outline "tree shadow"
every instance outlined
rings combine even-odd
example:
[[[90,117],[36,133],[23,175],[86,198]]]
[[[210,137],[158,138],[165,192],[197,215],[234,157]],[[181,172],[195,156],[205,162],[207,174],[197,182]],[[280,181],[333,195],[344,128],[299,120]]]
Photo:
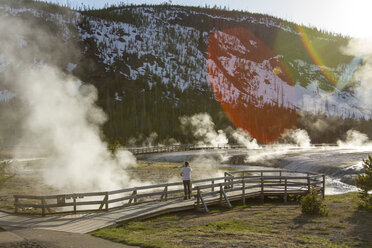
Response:
[[[353,224],[354,226],[351,231],[351,235],[356,238],[360,241],[362,241],[363,245],[366,244],[366,247],[372,247],[372,211],[365,210],[361,209],[357,209],[351,216],[346,219],[349,223]]]

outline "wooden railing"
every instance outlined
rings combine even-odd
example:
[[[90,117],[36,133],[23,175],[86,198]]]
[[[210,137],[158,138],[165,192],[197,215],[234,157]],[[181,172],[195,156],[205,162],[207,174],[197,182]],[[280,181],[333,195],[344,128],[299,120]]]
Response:
[[[195,150],[203,150],[224,149],[230,149],[245,148],[245,146],[239,145],[228,145],[208,146],[204,146],[193,144],[184,144],[180,145],[162,146],[145,147],[133,148],[127,148],[125,149],[129,151],[135,155],[155,153],[168,152],[188,151]]]
[[[213,190],[209,191],[210,185],[200,186],[195,187],[196,193],[196,209],[208,212],[208,203],[218,203],[221,205],[225,204],[229,207],[231,207],[230,201],[240,199],[244,205],[247,197],[260,197],[263,202],[265,196],[281,196],[287,203],[288,195],[304,195],[310,192],[313,187],[318,190],[324,199],[325,187],[325,175],[321,175],[308,172],[301,172],[282,170],[250,170],[248,171],[243,171],[225,172],[225,182],[218,184],[219,191]]]
[[[162,146],[142,147],[137,147],[133,148],[129,147],[127,148],[123,148],[131,152],[135,155],[146,154],[168,152],[188,151],[197,150],[207,150],[228,149],[232,149],[247,148],[246,146],[237,144],[225,144],[214,146],[207,145],[187,144],[183,144],[179,145]],[[338,145],[332,144],[314,144],[313,147],[330,146],[336,146]],[[262,148],[268,147],[266,145],[261,145],[261,149]],[[294,147],[294,149],[302,149],[299,147]],[[270,145],[269,147],[276,147],[275,145]],[[280,148],[282,146],[278,145],[277,147]]]
[[[261,196],[262,200],[265,195],[282,195],[286,202],[288,194],[305,194],[310,191],[311,187],[317,188],[324,197],[325,181],[324,175],[318,175],[314,174],[281,170],[250,170],[248,171],[242,171],[226,172],[223,177],[218,177],[192,181],[192,189],[196,200],[195,205],[196,209],[203,209],[208,212],[207,205],[212,201],[219,200],[222,205],[223,200],[229,206],[231,206],[230,201],[240,197],[245,205],[245,197],[254,196]],[[16,213],[28,213],[30,209],[40,209],[39,213],[42,215],[58,213],[74,213],[90,211],[107,211],[111,209],[129,206],[134,204],[138,204],[155,201],[166,201],[172,199],[183,198],[183,182],[158,184],[104,192],[64,194],[44,196],[20,195],[14,195],[14,204]]]

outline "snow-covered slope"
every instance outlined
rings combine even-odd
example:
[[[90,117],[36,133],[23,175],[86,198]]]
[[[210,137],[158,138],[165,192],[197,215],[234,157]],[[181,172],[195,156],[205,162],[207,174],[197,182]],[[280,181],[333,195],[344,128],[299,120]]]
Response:
[[[112,98],[119,102],[126,96],[122,91],[127,82],[136,82],[141,75],[145,77],[150,88],[157,83],[171,85],[182,92],[190,88],[201,91],[210,91],[209,87],[207,50],[211,35],[219,31],[225,41],[235,42],[235,53],[239,54],[220,60],[223,66],[231,76],[235,76],[236,67],[244,67],[245,76],[249,74],[254,83],[248,84],[241,88],[225,83],[219,84],[220,90],[230,94],[224,94],[223,101],[229,102],[243,101],[254,102],[257,107],[263,104],[277,104],[284,107],[317,114],[322,113],[332,116],[372,119],[371,109],[363,109],[350,89],[346,91],[340,90],[328,82],[317,65],[298,57],[288,62],[288,55],[274,53],[262,61],[253,61],[249,54],[257,44],[257,40],[252,39],[250,47],[240,44],[236,36],[223,32],[224,26],[243,26],[252,29],[256,34],[264,33],[261,37],[270,37],[262,43],[269,43],[273,32],[291,35],[298,35],[298,30],[286,22],[267,16],[254,15],[247,13],[212,12],[197,8],[163,7],[125,7],[106,11],[106,14],[116,18],[102,18],[92,15],[71,11],[67,14],[53,13],[30,8],[13,8],[0,3],[0,16],[15,16],[32,15],[47,22],[52,22],[60,27],[59,37],[66,42],[75,38],[75,42],[82,42],[82,54],[87,55],[93,51],[97,64],[103,67],[106,72],[118,74],[122,84],[114,94]],[[285,59],[288,63],[288,71],[296,71],[298,76],[292,76],[293,84],[289,83],[274,70]],[[347,69],[347,64],[340,63],[337,67],[326,68],[341,80]],[[82,65],[77,61],[66,61],[63,70],[71,73]],[[6,67],[6,59],[0,55],[0,74]],[[9,93],[3,93],[1,99],[10,100]],[[211,74],[214,80],[218,78],[218,74]],[[313,39],[327,39],[320,36]],[[28,40],[24,40],[23,45],[27,45]],[[7,92],[0,88],[1,92]]]

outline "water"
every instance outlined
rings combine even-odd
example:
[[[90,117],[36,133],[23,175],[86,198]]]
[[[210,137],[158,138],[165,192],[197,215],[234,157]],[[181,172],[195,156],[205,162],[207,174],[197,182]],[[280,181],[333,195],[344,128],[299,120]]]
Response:
[[[357,191],[358,190],[354,185],[354,177],[358,174],[363,172],[362,160],[372,153],[372,148],[367,148],[351,147],[346,148],[334,147],[310,147],[305,149],[281,146],[250,150],[246,149],[227,150],[225,151],[218,150],[214,151],[193,151],[165,154],[157,154],[149,157],[145,160],[151,161],[164,162],[164,161],[181,163],[186,160],[193,161],[202,161],[202,158],[209,158],[204,161],[220,167],[232,167],[238,170],[253,170],[282,169],[317,173],[326,175],[326,195],[338,194]],[[233,164],[229,163],[229,159],[235,156],[245,157],[241,164]],[[274,163],[266,163],[269,161],[274,161]]]
[[[332,195],[345,193],[350,192],[354,192],[358,191],[358,188],[352,185],[347,184],[340,181],[340,179],[335,178],[328,176],[325,177],[326,181],[326,189],[325,194],[328,195]],[[225,164],[220,166],[228,168],[229,166],[238,170],[280,170],[279,168],[264,166],[241,165],[237,165]],[[294,173],[293,176],[301,176],[304,174],[298,174]],[[273,175],[279,175],[276,173],[271,173]],[[265,175],[270,175],[270,173],[268,173]]]

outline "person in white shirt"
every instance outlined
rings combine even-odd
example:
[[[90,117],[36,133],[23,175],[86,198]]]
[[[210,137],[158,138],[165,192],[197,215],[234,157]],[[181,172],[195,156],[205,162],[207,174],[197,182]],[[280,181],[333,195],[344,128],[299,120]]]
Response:
[[[191,183],[191,173],[192,169],[189,165],[189,163],[187,160],[184,164],[184,167],[182,167],[181,172],[181,174],[180,174],[183,178],[184,192],[185,194],[184,199],[191,199],[191,194],[192,190]]]

